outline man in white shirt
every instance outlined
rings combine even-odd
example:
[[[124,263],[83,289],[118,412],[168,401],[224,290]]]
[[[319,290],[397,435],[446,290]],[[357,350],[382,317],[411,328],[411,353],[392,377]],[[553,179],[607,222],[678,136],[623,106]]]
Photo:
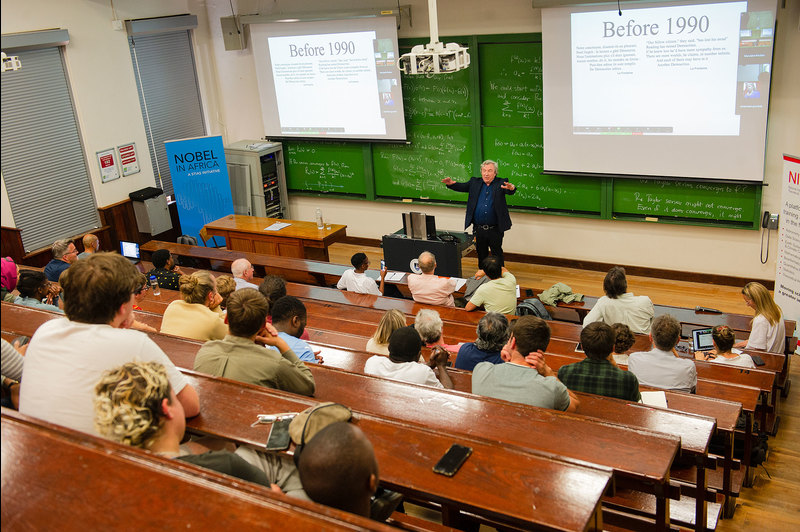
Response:
[[[243,288],[252,288],[258,290],[258,285],[256,285],[251,282],[254,276],[254,269],[251,263],[246,258],[241,258],[233,261],[231,265],[231,272],[236,286],[236,290],[239,290]]]
[[[670,315],[661,315],[653,321],[650,336],[654,348],[649,351],[632,353],[628,359],[628,370],[634,374],[641,384],[666,389],[690,392],[694,393],[697,382],[697,375],[694,360],[680,358],[672,351],[679,341],[681,328],[680,323]]]
[[[654,316],[654,307],[648,296],[634,296],[633,293],[627,292],[627,282],[624,268],[615,265],[606,275],[603,286],[606,295],[599,299],[584,319],[583,326],[599,321],[611,325],[618,323],[622,323],[628,326],[635,333],[649,334]]]
[[[32,338],[26,353],[25,372],[20,394],[20,412],[47,421],[92,434],[97,434],[93,424],[95,386],[104,372],[131,361],[154,361],[165,365],[171,385],[183,407],[187,418],[199,414],[199,400],[196,392],[159,347],[144,333],[127,329],[133,321],[134,290],[140,288],[139,273],[129,260],[115,253],[96,253],[85,259],[74,263],[61,277],[66,318],[52,320],[40,326]]]
[[[435,348],[427,365],[419,362],[421,351],[422,341],[414,326],[406,326],[393,332],[389,340],[389,358],[379,354],[371,357],[366,362],[364,372],[369,375],[373,375],[401,381],[435,387],[453,389],[453,383],[446,371],[446,364],[449,356],[444,349],[439,347]]]
[[[337,288],[341,290],[344,289],[352,292],[377,295],[383,295],[385,287],[385,278],[387,271],[385,268],[381,269],[380,274],[380,286],[377,287],[375,281],[366,275],[365,273],[368,268],[370,263],[366,254],[360,252],[355,254],[351,258],[351,263],[355,269],[345,271],[337,284]]]
[[[418,257],[418,265],[423,274],[409,274],[407,278],[408,280],[408,287],[414,300],[421,303],[454,307],[454,299],[452,294],[455,290],[456,280],[452,278],[445,278],[439,277],[434,274],[437,265],[435,257],[432,253],[425,251]]]

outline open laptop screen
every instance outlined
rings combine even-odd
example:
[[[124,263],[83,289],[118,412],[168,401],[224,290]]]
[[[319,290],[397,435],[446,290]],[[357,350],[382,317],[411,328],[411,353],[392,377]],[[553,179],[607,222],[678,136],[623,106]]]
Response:
[[[712,328],[704,328],[702,329],[696,329],[692,330],[693,347],[695,351],[709,350],[713,349],[712,332]]]
[[[140,260],[140,251],[139,244],[135,242],[124,241],[120,241],[120,246],[121,254],[125,257],[134,260]]]

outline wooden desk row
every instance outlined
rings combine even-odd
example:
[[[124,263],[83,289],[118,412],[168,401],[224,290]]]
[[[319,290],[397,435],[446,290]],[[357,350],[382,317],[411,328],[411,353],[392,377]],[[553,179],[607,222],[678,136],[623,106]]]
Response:
[[[268,488],[239,480],[177,460],[172,460],[28,417],[3,407],[0,428],[2,436],[3,488],[2,523],[10,529],[78,531],[106,529],[167,530],[287,530],[307,531],[326,530],[371,530],[388,532],[396,529],[369,519],[272,492]]]

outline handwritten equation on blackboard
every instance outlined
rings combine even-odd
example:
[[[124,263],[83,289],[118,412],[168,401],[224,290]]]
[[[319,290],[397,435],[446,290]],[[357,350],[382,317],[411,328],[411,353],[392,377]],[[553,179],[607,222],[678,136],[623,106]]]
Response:
[[[327,144],[323,145],[310,143],[292,143],[287,145],[287,185],[289,189],[298,190],[310,190],[322,192],[359,193],[364,193],[362,152],[360,147],[338,143]]]
[[[752,219],[756,207],[753,198],[753,185],[704,183],[639,179],[615,183],[613,211],[621,213],[636,214],[733,221],[743,221]]]

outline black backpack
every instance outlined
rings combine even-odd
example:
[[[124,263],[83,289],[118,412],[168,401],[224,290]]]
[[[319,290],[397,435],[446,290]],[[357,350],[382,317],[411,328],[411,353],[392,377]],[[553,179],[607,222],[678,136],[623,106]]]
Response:
[[[533,315],[549,321],[551,317],[544,305],[538,298],[529,298],[521,302],[517,305],[515,314],[518,316]]]

